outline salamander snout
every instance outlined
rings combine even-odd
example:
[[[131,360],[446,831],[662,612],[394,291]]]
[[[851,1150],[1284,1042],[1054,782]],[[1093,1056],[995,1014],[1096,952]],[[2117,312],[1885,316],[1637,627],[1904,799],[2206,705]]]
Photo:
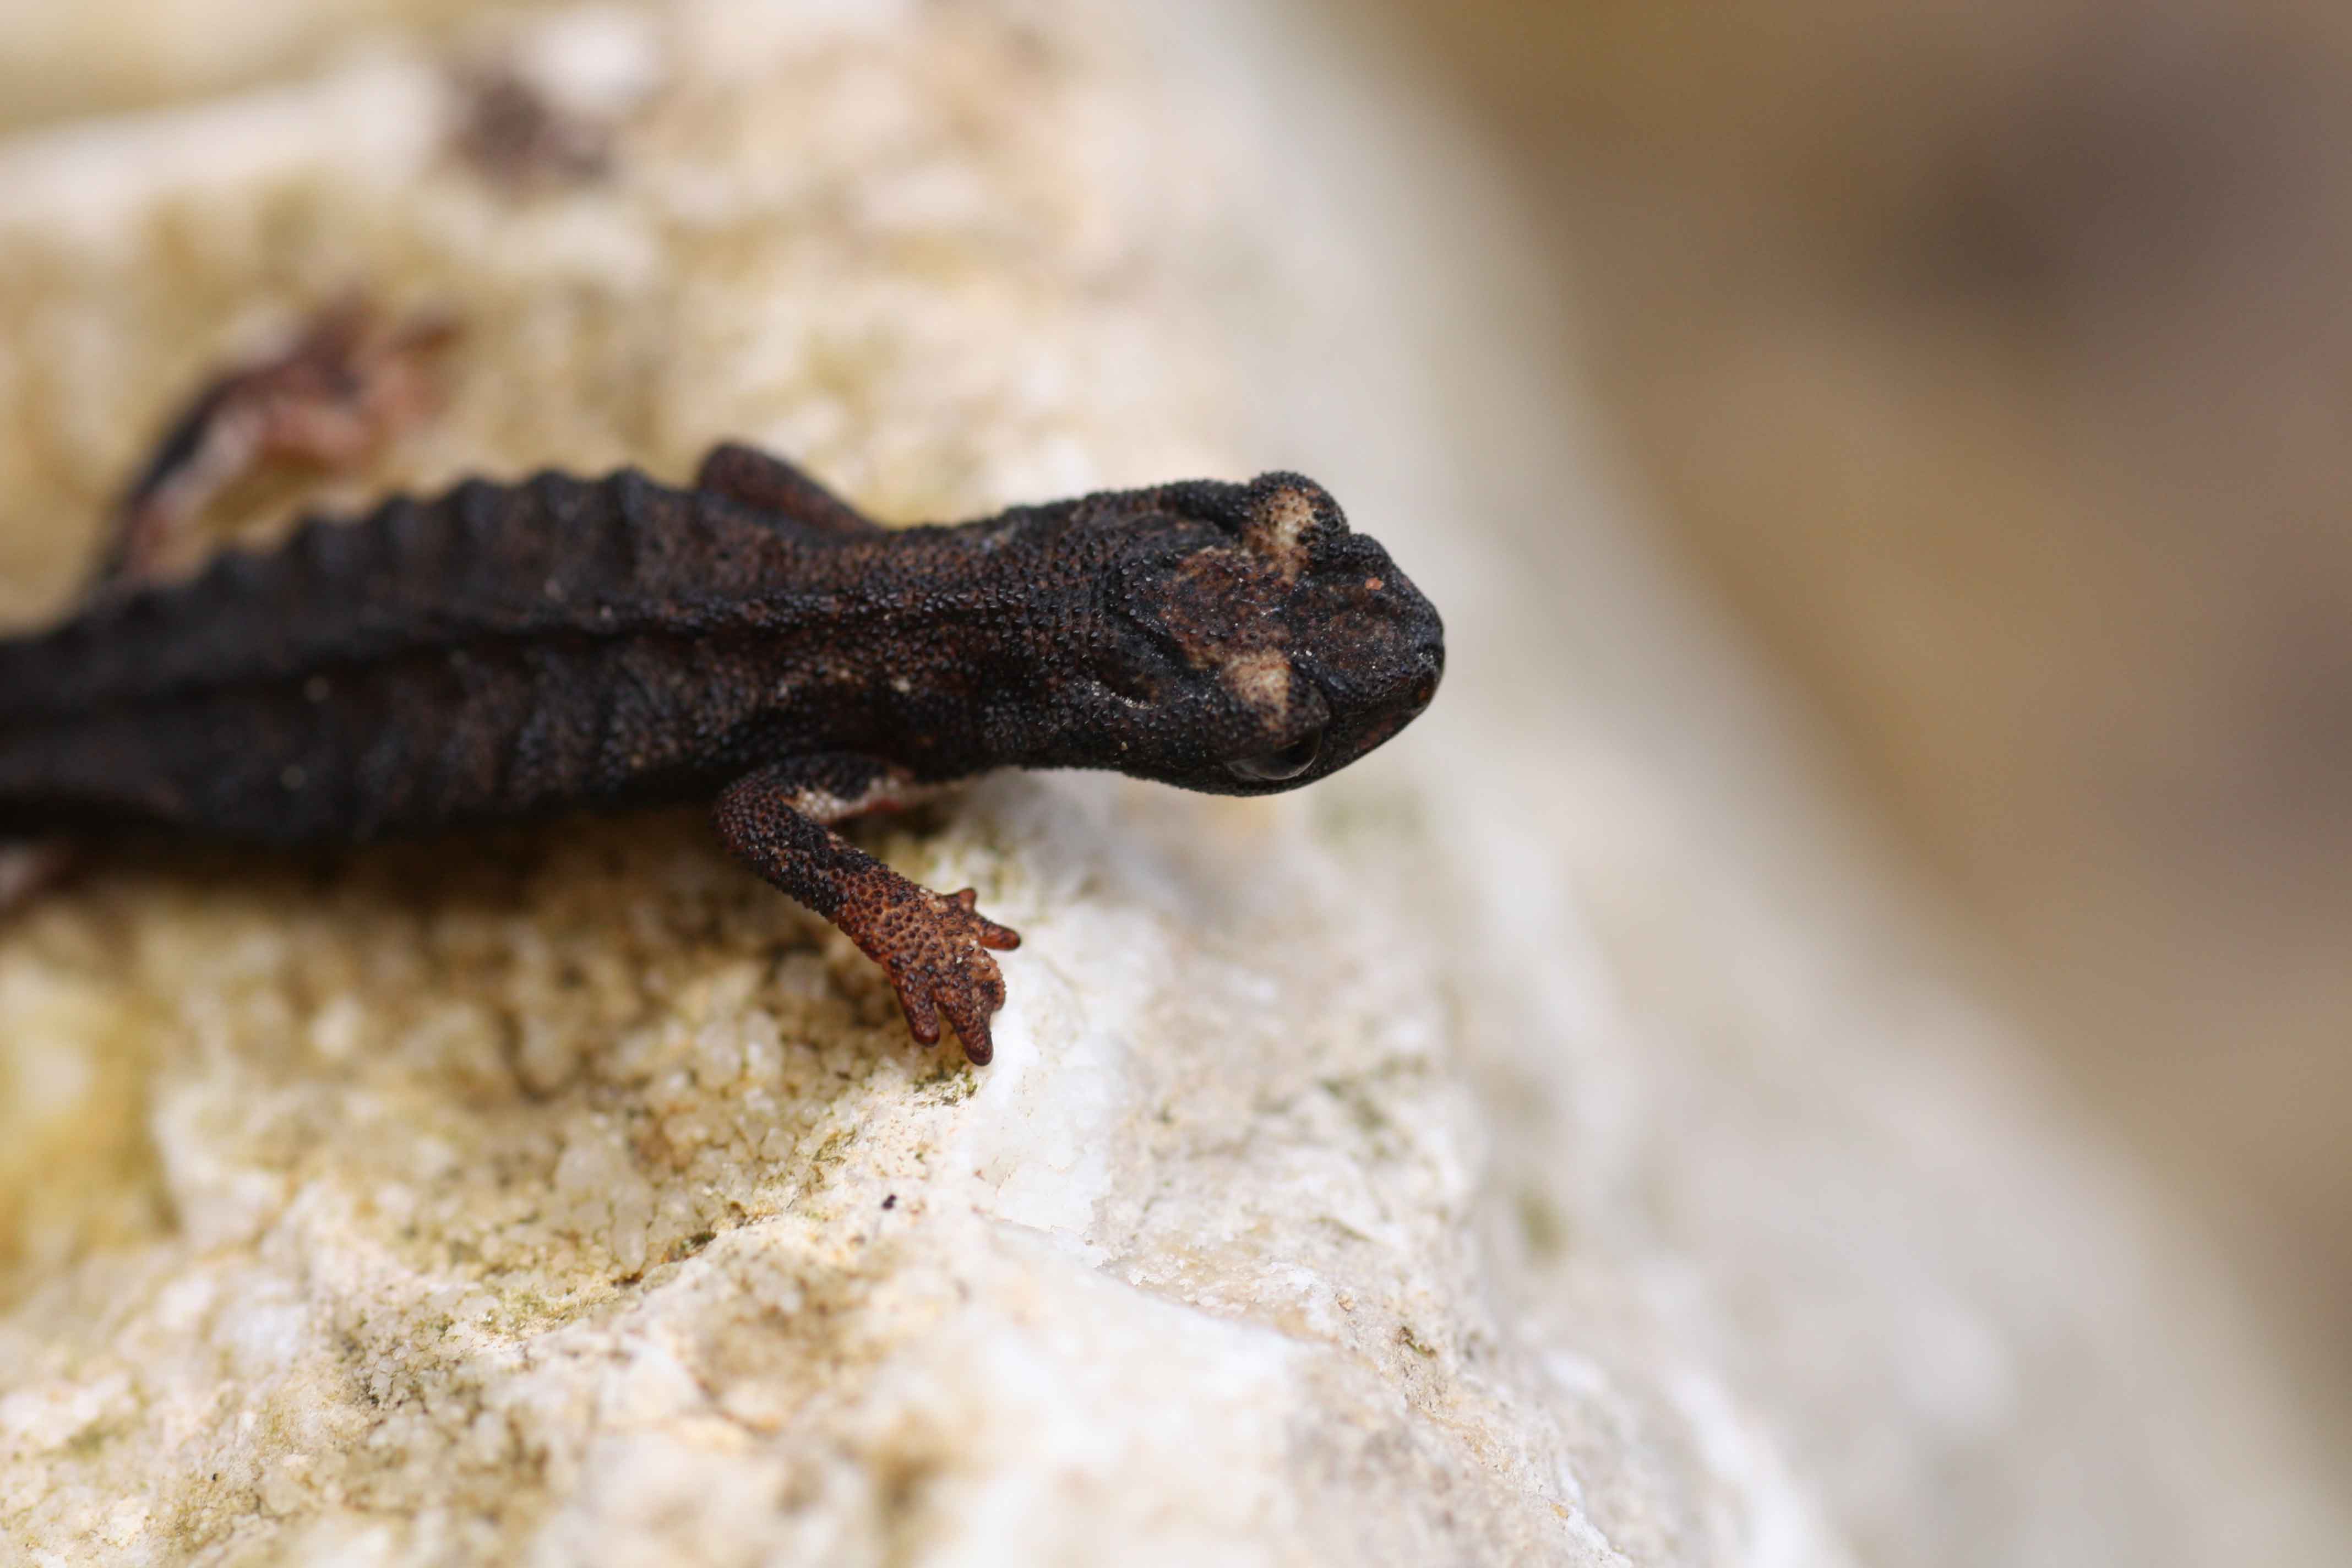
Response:
[[[1265,642],[1224,662],[1226,686],[1245,699],[1257,730],[1224,764],[1223,789],[1252,794],[1297,787],[1338,771],[1388,741],[1431,704],[1442,681],[1444,665],[1444,627],[1436,609],[1373,539],[1335,528],[1316,540],[1313,554],[1278,595],[1268,595],[1258,628]]]
[[[1195,481],[1159,492],[1167,511],[1141,521],[1112,582],[1117,623],[1139,634],[1121,642],[1121,668],[1110,681],[1137,705],[1108,719],[1122,770],[1209,792],[1255,795],[1298,787],[1336,771],[1388,740],[1431,703],[1443,677],[1444,637],[1439,613],[1374,539],[1353,531],[1330,493],[1299,474],[1272,473],[1244,485]]]
[[[1300,595],[1288,614],[1294,661],[1324,695],[1332,713],[1327,739],[1328,772],[1343,765],[1389,740],[1431,705],[1444,679],[1444,625],[1433,605],[1400,572],[1375,541],[1355,534],[1347,540],[1347,571],[1317,574],[1323,580]]]

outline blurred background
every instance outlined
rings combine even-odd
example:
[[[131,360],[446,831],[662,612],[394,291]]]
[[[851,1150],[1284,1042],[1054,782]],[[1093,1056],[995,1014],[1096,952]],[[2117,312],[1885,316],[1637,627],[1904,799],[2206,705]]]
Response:
[[[1982,0],[1967,6],[1605,0],[1287,0],[1319,26],[1349,32],[1459,104],[1528,211],[1574,330],[1549,348],[1596,389],[1620,469],[1680,557],[1812,707],[1862,796],[1975,930],[1985,973],[2035,1025],[2066,1081],[2203,1215],[2322,1387],[2352,1395],[2352,8],[2305,0]],[[108,75],[64,8],[1,21],[0,129],[248,84],[307,65],[377,24],[455,28],[476,8],[449,0],[325,0],[301,13],[134,0],[152,47]]]
[[[1622,466],[1679,555],[1823,718],[1863,795],[1976,928],[1989,976],[2030,1016],[2070,1084],[2183,1194],[2251,1279],[2336,1408],[2352,1391],[2352,9],[2315,0],[1981,0],[1966,6],[1890,6],[1853,0],[1379,0],[1364,13],[1393,57],[1435,73],[1489,142],[1543,236],[1576,335],[1556,345],[1594,383]]]

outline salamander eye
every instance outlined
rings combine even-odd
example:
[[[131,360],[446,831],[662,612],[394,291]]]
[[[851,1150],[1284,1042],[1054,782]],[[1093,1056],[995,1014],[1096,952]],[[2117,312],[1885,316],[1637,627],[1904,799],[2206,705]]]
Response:
[[[1228,763],[1226,767],[1236,776],[1253,782],[1280,782],[1297,777],[1312,767],[1319,756],[1324,736],[1322,729],[1318,727],[1289,745],[1273,752]]]

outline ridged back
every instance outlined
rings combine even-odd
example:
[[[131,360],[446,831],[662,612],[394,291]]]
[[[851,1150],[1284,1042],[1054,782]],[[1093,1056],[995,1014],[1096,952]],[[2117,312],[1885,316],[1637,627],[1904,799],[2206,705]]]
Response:
[[[282,546],[266,552],[226,552],[192,580],[100,601],[52,631],[0,643],[0,729],[101,705],[147,701],[184,692],[282,679],[411,650],[567,628],[597,635],[724,623],[750,612],[761,584],[797,581],[824,543],[719,497],[667,488],[631,469],[593,481],[546,472],[510,487],[473,479],[436,499],[394,498],[360,521],[307,520]]]

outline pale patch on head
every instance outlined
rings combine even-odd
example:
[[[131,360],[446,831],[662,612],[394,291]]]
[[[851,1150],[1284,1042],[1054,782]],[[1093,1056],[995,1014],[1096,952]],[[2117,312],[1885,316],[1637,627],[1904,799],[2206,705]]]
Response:
[[[1232,656],[1223,662],[1222,672],[1225,684],[1241,701],[1270,720],[1278,721],[1287,715],[1291,699],[1292,668],[1288,659],[1279,650],[1262,649]]]
[[[1307,565],[1307,535],[1318,520],[1313,497],[1296,488],[1286,487],[1269,493],[1256,503],[1247,538],[1251,547],[1276,565],[1286,581],[1294,580]]]

